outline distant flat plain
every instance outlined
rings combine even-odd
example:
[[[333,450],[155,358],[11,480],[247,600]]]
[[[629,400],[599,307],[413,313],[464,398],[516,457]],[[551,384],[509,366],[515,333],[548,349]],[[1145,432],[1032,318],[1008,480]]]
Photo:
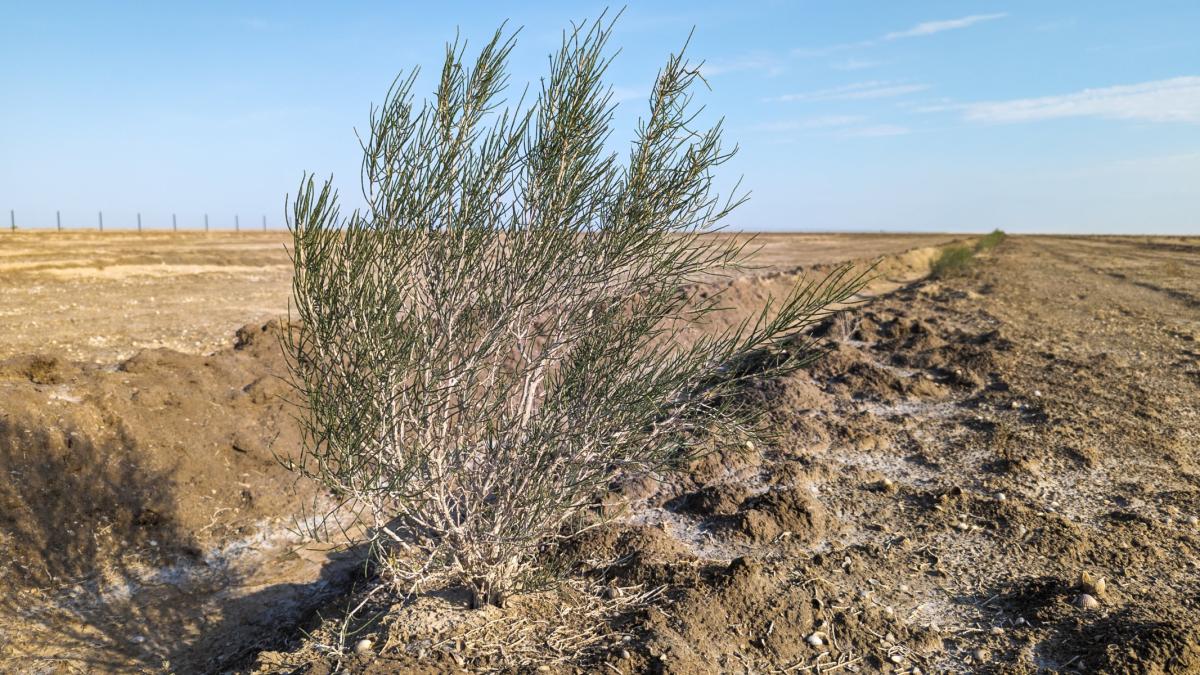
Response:
[[[134,232],[34,232],[0,233],[0,358],[21,354],[43,353],[73,361],[116,362],[146,348],[168,348],[187,353],[206,353],[228,344],[237,326],[287,316],[292,266],[285,247],[291,236],[285,232],[138,233]],[[773,233],[757,235],[753,244],[755,271],[781,270],[896,253],[915,247],[936,245],[956,238],[946,234],[908,234]]]

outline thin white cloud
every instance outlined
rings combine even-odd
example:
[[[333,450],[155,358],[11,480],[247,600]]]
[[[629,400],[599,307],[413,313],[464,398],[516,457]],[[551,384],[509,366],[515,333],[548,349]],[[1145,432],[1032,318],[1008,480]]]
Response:
[[[1070,94],[1032,98],[962,104],[953,107],[962,110],[966,120],[988,123],[1009,123],[1056,119],[1085,117],[1152,122],[1176,122],[1200,124],[1200,77],[1186,76],[1135,84],[1089,89]]]
[[[256,31],[265,32],[278,30],[282,27],[274,22],[257,17],[239,18],[238,23],[241,27]]]
[[[849,100],[860,100],[897,97],[927,90],[931,86],[924,84],[915,84],[881,81],[866,81],[820,90],[778,96],[764,99],[771,102],[818,101]]]
[[[1078,21],[1073,17],[1070,18],[1042,23],[1034,27],[1037,32],[1051,32],[1074,27]]]
[[[775,133],[844,127],[863,122],[866,118],[856,115],[830,115],[828,116],[819,116],[793,120],[787,120],[761,123],[752,127],[752,130],[766,132]]]
[[[864,48],[875,45],[877,41],[871,40],[866,40],[857,42],[836,44],[823,47],[800,47],[794,48],[790,51],[790,55],[794,57],[801,58],[826,57],[839,52]]]
[[[996,13],[992,14],[973,15],[955,19],[924,22],[916,25],[906,30],[888,33],[881,38],[886,41],[907,38],[926,36],[947,31],[965,28],[981,23],[1006,17],[1007,13]]]
[[[966,28],[981,23],[1007,17],[1008,13],[994,13],[990,14],[974,15],[953,19],[920,23],[906,30],[890,32],[878,38],[837,44],[814,48],[802,47],[792,49],[790,55],[801,58],[829,56],[838,52],[872,47],[884,42],[888,42],[900,39],[927,36],[951,30]]]
[[[887,137],[905,135],[911,133],[911,129],[900,125],[890,124],[879,124],[845,129],[838,132],[838,136],[846,138],[864,138]]]
[[[841,62],[830,64],[830,67],[836,70],[847,71],[854,71],[868,69],[878,67],[885,64],[884,62],[873,60],[851,58]]]
[[[643,87],[616,86],[612,88],[612,98],[611,103],[617,104],[637,100],[649,100],[652,89],[650,86]]]
[[[1107,175],[1112,176],[1136,176],[1144,179],[1148,177],[1165,174],[1186,175],[1195,175],[1196,170],[1200,169],[1200,153],[1177,153],[1175,154],[1129,158],[1097,163],[1071,169],[1046,172],[1046,177],[1067,179],[1088,178]]]
[[[856,115],[829,115],[760,123],[748,128],[752,131],[762,132],[772,135],[777,143],[798,143],[800,138],[822,137],[844,139],[867,138],[880,138],[904,135],[913,132],[908,127],[887,123],[873,123],[864,116]]]
[[[784,63],[777,58],[769,55],[757,54],[705,63],[700,66],[700,72],[704,77],[708,77],[739,72],[756,72],[770,76],[776,76],[784,71]]]

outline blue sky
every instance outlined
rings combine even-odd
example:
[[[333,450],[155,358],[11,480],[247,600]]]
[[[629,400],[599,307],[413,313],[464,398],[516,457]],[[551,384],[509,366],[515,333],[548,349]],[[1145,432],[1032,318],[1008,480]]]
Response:
[[[616,139],[628,139],[659,65],[696,28],[689,54],[705,63],[711,90],[700,93],[711,119],[722,114],[741,154],[723,169],[723,183],[742,177],[753,198],[730,218],[734,227],[759,230],[981,230],[999,227],[1016,232],[1200,232],[1200,2],[1010,0],[918,2],[835,0],[800,2],[692,2],[629,3],[615,30],[612,46],[621,48],[609,76],[620,103]],[[420,64],[431,72],[456,29],[477,45],[504,19],[523,29],[511,70],[516,83],[535,79],[569,21],[598,16],[605,4],[419,2],[26,3],[7,1],[0,11],[0,210],[16,209],[19,226],[53,226],[57,209],[68,226],[93,226],[101,208],[108,227],[131,226],[140,211],[147,226],[168,226],[173,211],[183,227],[200,227],[206,211],[215,227],[231,226],[236,212],[244,225],[282,224],[285,193],[294,192],[302,172],[333,173],[344,195],[357,195],[358,151],[355,135],[398,71]]]

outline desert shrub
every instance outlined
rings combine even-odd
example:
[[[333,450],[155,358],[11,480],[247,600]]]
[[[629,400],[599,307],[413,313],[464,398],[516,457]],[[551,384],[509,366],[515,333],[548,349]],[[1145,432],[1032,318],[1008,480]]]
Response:
[[[970,246],[950,246],[943,249],[931,265],[930,276],[934,278],[939,279],[962,275],[968,272],[973,265],[975,252]]]
[[[803,282],[752,319],[721,330],[711,328],[723,296],[705,281],[736,270],[748,254],[744,239],[707,236],[742,199],[717,195],[711,171],[732,155],[721,143],[721,126],[696,130],[692,93],[699,71],[680,54],[670,56],[659,74],[625,162],[607,148],[613,111],[611,90],[602,83],[611,24],[596,23],[567,33],[529,105],[504,106],[505,64],[514,40],[498,31],[469,65],[460,44],[448,45],[434,99],[418,103],[412,95],[415,73],[398,79],[380,107],[374,108],[363,144],[363,208],[343,218],[332,187],[307,177],[290,207],[294,267],[293,309],[301,327],[285,340],[307,440],[294,469],[319,481],[365,517],[377,561],[392,579],[414,584],[435,579],[469,585],[478,604],[503,602],[506,595],[544,582],[555,540],[575,533],[613,479],[668,469],[702,451],[742,440],[753,431],[755,413],[741,392],[749,379],[777,376],[804,365],[815,353],[802,332],[860,289],[864,277],[845,266],[824,278]]]
[[[975,244],[975,252],[981,252],[988,251],[1002,242],[1006,237],[1006,233],[999,229],[996,229],[978,240]]]

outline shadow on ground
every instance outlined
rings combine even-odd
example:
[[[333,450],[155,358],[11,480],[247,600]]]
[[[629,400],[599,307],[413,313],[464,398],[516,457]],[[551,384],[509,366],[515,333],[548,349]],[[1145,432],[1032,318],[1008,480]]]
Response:
[[[157,470],[138,463],[132,441],[117,423],[108,438],[97,442],[79,430],[29,425],[0,414],[0,468],[7,478],[0,486],[0,668],[120,672],[150,669],[177,672],[210,672],[287,636],[311,610],[347,586],[357,568],[358,550],[331,556],[313,581],[270,583],[269,560],[255,560],[255,549],[201,551],[195,535],[178,525],[175,481],[171,470]]]

